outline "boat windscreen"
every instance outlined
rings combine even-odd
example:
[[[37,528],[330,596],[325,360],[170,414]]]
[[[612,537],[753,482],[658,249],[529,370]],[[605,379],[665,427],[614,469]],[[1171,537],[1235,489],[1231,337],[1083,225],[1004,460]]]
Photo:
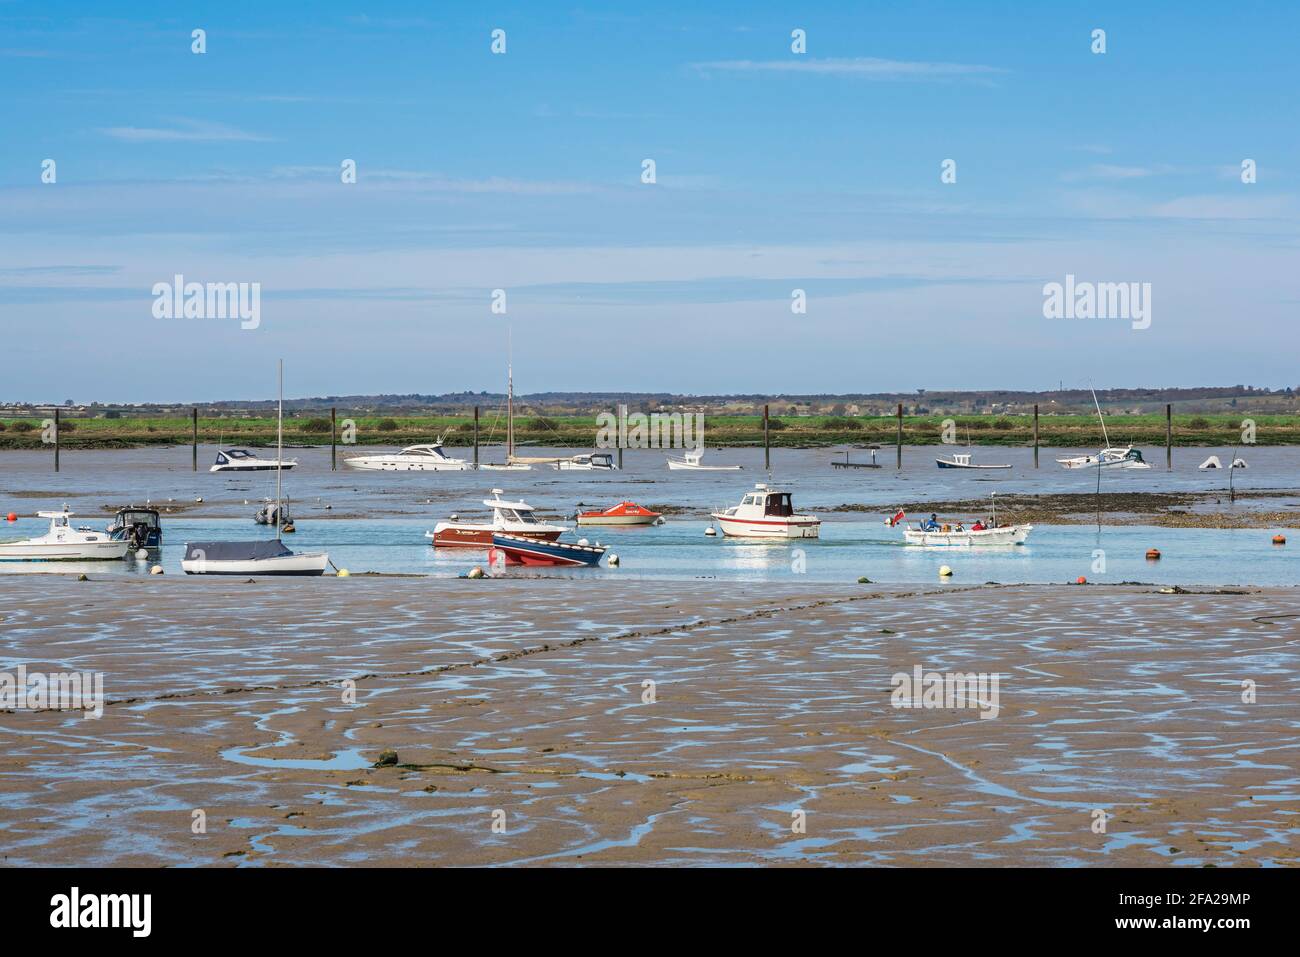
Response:
[[[785,517],[793,515],[793,510],[790,493],[770,493],[767,497],[765,514],[770,516]]]

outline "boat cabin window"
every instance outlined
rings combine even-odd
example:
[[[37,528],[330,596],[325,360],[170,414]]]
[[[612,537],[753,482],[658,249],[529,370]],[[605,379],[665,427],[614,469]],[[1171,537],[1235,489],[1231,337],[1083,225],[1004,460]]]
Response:
[[[769,493],[766,500],[765,515],[784,517],[794,515],[790,493]]]
[[[741,504],[744,505],[757,505],[762,504],[758,495],[754,494],[747,494],[744,498]]]
[[[603,453],[590,456],[592,463],[607,466],[612,465],[612,456],[608,454]]]
[[[252,453],[247,450],[241,449],[232,449],[227,451],[227,455],[232,458],[240,459],[253,458]]]

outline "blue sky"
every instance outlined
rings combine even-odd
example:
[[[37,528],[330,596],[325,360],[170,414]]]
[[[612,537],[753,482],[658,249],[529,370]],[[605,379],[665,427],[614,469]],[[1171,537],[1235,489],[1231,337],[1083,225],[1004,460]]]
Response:
[[[1223,384],[1300,385],[1294,362],[1300,286],[1300,192],[1294,49],[1300,8],[1280,2],[1207,9],[1202,4],[964,3],[689,4],[255,3],[0,3],[0,400],[196,401],[267,395],[274,387],[274,357],[284,355],[289,395],[502,389],[508,323],[520,391],[843,392],[916,389]],[[1152,322],[1044,319],[1042,286],[1069,273],[1084,281],[1152,283]],[[260,327],[219,319],[155,319],[151,288],[181,273],[188,281],[261,283]],[[507,315],[489,311],[495,288],[507,290]],[[807,313],[791,313],[791,290],[807,291]],[[207,30],[207,53],[191,53],[193,29]],[[1240,163],[1255,159],[1258,182],[1242,184]],[[506,30],[506,54],[492,54],[490,32]],[[357,161],[357,183],[339,181],[344,159]],[[793,29],[806,30],[807,53],[791,52]],[[956,160],[956,183],[939,181],[943,160]],[[1106,53],[1091,53],[1093,29],[1106,30]],[[43,160],[56,160],[56,183],[41,183]],[[656,162],[657,183],[640,182],[645,158]]]

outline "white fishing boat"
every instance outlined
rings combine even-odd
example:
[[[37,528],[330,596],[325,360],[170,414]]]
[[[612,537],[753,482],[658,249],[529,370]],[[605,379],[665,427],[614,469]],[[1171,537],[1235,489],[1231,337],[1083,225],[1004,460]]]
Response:
[[[937,467],[944,469],[1004,470],[1008,470],[1013,467],[1009,464],[978,464],[972,463],[972,453],[955,453],[948,459],[940,458],[936,459]]]
[[[49,531],[44,536],[0,543],[0,561],[93,561],[122,559],[132,544],[130,540],[113,538],[108,533],[84,527],[74,528],[69,521],[73,514],[66,506],[60,511],[40,511],[38,517],[50,519]]]
[[[904,543],[910,545],[935,546],[1011,546],[1024,544],[1033,528],[1032,524],[998,523],[996,511],[996,494],[992,498],[992,516],[987,523],[979,519],[968,526],[961,522],[940,522],[935,514],[917,526],[904,528]],[[896,526],[905,520],[905,514],[900,510],[896,515],[886,521],[887,525]]]
[[[567,459],[561,459],[552,463],[552,468],[563,471],[613,471],[618,470],[612,453],[598,452],[587,454],[579,454]]]
[[[364,470],[395,471],[464,471],[473,469],[473,464],[465,460],[447,456],[440,437],[435,443],[409,446],[398,451],[368,454],[345,459],[345,464],[353,468]]]
[[[705,450],[702,448],[685,451],[681,458],[668,457],[668,469],[673,470],[712,471],[734,471],[744,468],[739,465],[704,465],[702,462]]]
[[[526,502],[502,500],[502,489],[492,489],[493,497],[482,501],[492,512],[491,522],[464,522],[455,517],[438,523],[433,530],[425,533],[434,547],[491,547],[493,534],[502,533],[552,541],[568,530],[566,526],[545,523],[536,517],[535,509]]]
[[[1130,445],[1122,448],[1110,446],[1104,419],[1094,389],[1092,394],[1103,433],[1105,447],[1096,454],[1057,459],[1058,464],[1067,469],[1099,468],[1104,469],[1151,469],[1150,464],[1145,461],[1141,451]]]
[[[218,450],[215,464],[210,468],[210,472],[270,471],[279,468],[289,470],[296,466],[296,460],[281,461],[279,454],[275,460],[260,458],[248,449],[236,448]]]
[[[276,536],[271,540],[239,541],[203,541],[186,543],[186,551],[181,563],[182,570],[189,575],[228,575],[317,576],[323,575],[329,563],[328,553],[295,553],[281,542],[281,530],[286,517],[282,489],[282,468],[277,468],[274,507],[267,515],[275,522]],[[279,361],[279,402],[277,418],[277,458],[282,458],[283,420],[283,360]]]
[[[820,520],[816,515],[799,515],[794,512],[791,493],[776,486],[756,484],[754,490],[743,497],[739,505],[711,514],[712,519],[718,523],[725,536],[755,538],[782,539],[819,538]]]

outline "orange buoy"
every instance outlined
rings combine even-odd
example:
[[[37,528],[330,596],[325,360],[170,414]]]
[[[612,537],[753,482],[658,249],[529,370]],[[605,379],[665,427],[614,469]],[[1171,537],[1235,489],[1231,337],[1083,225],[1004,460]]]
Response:
[[[1272,543],[1275,545],[1285,545],[1287,540],[1285,536],[1280,534],[1272,536]]]
[[[1082,576],[1079,576],[1076,581],[1076,583],[1082,585],[1087,583],[1086,577]]]
[[[1159,550],[1155,548],[1151,548],[1146,553],[1145,557],[1149,560],[1157,560],[1161,558],[1161,554]]]
[[[17,517],[16,513],[11,512],[6,516],[6,520],[10,522],[17,522]]]

